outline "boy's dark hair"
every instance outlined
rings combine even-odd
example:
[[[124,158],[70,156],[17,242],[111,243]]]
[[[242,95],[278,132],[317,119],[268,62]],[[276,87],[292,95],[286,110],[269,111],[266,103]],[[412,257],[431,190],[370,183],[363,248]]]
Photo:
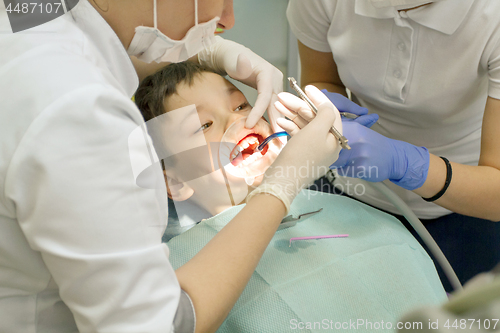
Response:
[[[135,95],[135,102],[142,114],[146,122],[149,120],[165,113],[164,106],[164,99],[171,96],[177,92],[177,86],[182,83],[186,83],[192,85],[195,76],[205,72],[215,73],[213,70],[190,61],[186,61],[179,63],[173,63],[165,67],[153,74],[145,78],[141,83]]]

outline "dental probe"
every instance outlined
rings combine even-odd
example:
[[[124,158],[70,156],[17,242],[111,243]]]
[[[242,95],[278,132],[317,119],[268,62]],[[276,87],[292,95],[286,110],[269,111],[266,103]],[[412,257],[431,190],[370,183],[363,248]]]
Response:
[[[311,109],[314,113],[315,115],[318,111],[319,110],[317,108],[302,90],[298,85],[296,81],[293,77],[289,77],[288,79],[290,83],[291,88],[293,88],[305,102],[309,105]],[[348,141],[333,125],[330,129],[330,133],[331,133],[339,140],[341,147],[349,150],[352,148],[348,145]]]

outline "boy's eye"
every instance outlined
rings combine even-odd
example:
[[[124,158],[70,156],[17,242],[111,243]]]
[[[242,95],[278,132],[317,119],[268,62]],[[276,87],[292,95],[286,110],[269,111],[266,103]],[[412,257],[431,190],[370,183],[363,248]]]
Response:
[[[194,133],[198,133],[200,131],[204,131],[210,127],[213,123],[212,122],[208,122],[204,124]]]
[[[234,111],[236,112],[241,111],[247,108],[248,106],[249,108],[249,103],[247,102],[245,102],[243,103],[237,107]]]

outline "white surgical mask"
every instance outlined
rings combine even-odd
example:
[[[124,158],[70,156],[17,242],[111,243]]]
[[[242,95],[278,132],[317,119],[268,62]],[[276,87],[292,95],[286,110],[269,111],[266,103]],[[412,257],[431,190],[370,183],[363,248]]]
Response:
[[[209,21],[201,24],[198,23],[198,0],[195,0],[195,25],[190,29],[182,40],[173,40],[161,32],[157,27],[157,0],[154,0],[154,28],[141,26],[137,27],[134,37],[127,51],[129,55],[135,56],[142,61],[149,63],[153,61],[160,62],[168,62],[175,63],[184,61],[199,53],[202,50],[211,46],[215,41],[215,31],[220,18],[216,17]]]
[[[419,6],[425,4],[438,1],[440,0],[385,0],[370,0],[373,6],[378,8],[391,7],[397,7],[398,9],[411,8]]]

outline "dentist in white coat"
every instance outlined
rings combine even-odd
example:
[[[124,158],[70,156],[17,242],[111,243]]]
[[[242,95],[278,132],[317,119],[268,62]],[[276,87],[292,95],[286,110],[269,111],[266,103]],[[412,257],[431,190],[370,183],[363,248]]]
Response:
[[[129,56],[148,62],[178,62],[192,57],[204,49],[199,60],[258,88],[259,98],[248,124],[251,128],[282,86],[282,75],[277,69],[242,46],[222,39],[213,44],[215,28],[230,29],[234,23],[232,0],[81,0],[70,12],[49,22],[18,33],[4,32],[9,25],[5,8],[0,8],[0,135],[0,332],[207,332],[216,330],[239,297],[285,213],[296,192],[284,197],[272,192],[271,187],[285,180],[276,175],[266,175],[267,185],[256,192],[241,213],[189,263],[174,272],[169,262],[167,245],[161,243],[161,236],[166,226],[166,188],[146,189],[136,185],[132,165],[149,157],[129,135],[145,122],[131,99],[138,85],[138,76]],[[316,118],[299,133],[304,138],[290,142],[276,161],[277,165],[304,165],[312,159],[318,164],[327,166],[335,161],[336,140],[327,132],[335,117],[333,105],[325,100]],[[315,151],[309,149],[316,141],[327,142]],[[240,58],[241,53],[251,60],[251,66]],[[303,186],[313,179],[303,179]]]

